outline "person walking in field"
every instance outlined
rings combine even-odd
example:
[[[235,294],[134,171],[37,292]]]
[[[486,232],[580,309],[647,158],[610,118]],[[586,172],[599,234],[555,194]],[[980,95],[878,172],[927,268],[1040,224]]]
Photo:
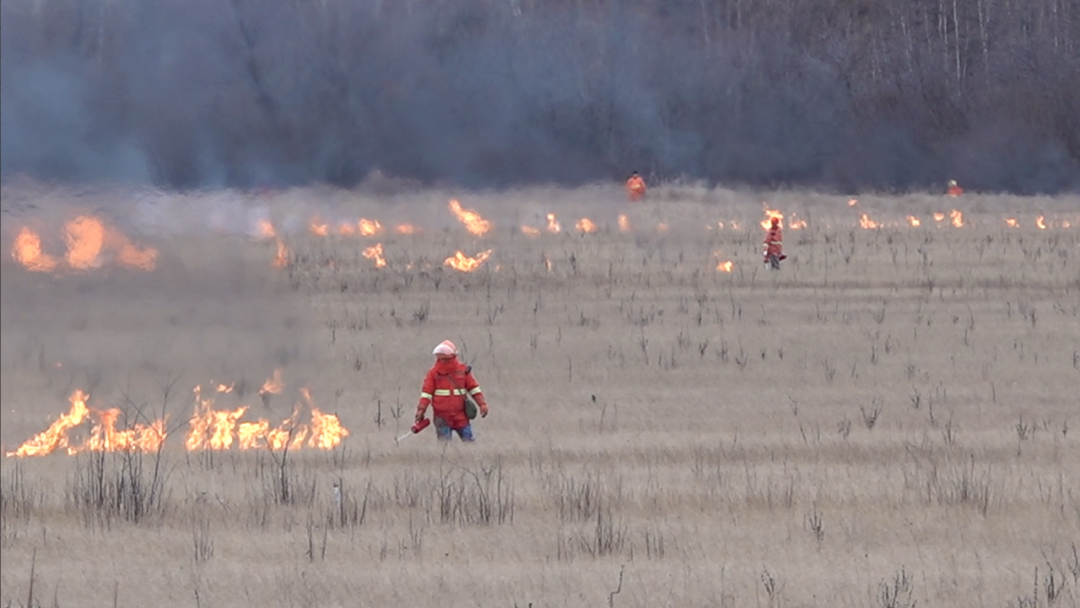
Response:
[[[637,171],[633,171],[626,184],[630,201],[637,201],[643,198],[647,189],[644,179],[639,175]]]
[[[949,180],[946,192],[948,196],[953,197],[957,197],[961,196],[964,192],[963,188],[959,187],[956,180]]]
[[[770,227],[767,231],[763,244],[764,248],[764,262],[772,269],[779,269],[781,261],[787,258],[783,253],[783,241],[782,229],[779,218],[773,216]]]
[[[415,418],[417,423],[424,420],[429,404],[433,410],[433,420],[439,441],[451,441],[455,431],[463,442],[475,442],[471,421],[477,414],[470,402],[474,402],[481,417],[487,417],[489,409],[482,391],[469,366],[459,361],[456,346],[449,340],[445,340],[436,346],[432,353],[436,358],[434,364],[425,376]]]

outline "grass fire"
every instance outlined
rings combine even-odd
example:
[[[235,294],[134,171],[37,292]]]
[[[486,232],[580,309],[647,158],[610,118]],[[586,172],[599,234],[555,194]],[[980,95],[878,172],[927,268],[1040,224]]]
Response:
[[[0,606],[285,606],[477,604],[483,606],[890,606],[1066,607],[1080,602],[1077,524],[1080,483],[1077,382],[1080,377],[1080,207],[1075,196],[1018,197],[990,194],[758,192],[651,180],[644,198],[630,202],[622,184],[482,192],[436,188],[189,192],[66,190],[3,182],[0,271]],[[475,441],[439,442],[449,429],[417,404],[482,394],[490,411],[467,420]],[[425,385],[444,369],[480,386]],[[443,340],[455,344],[456,363],[442,357]],[[769,247],[786,258],[773,268]]]

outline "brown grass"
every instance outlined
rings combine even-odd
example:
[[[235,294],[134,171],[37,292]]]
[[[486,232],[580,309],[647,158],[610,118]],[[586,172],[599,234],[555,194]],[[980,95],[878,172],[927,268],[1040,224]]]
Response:
[[[768,273],[759,259],[761,200],[753,194],[685,186],[655,190],[647,203],[628,207],[617,188],[475,194],[437,191],[364,193],[297,191],[259,199],[231,193],[184,197],[145,193],[51,191],[4,186],[3,245],[25,223],[52,231],[76,209],[105,213],[136,241],[161,249],[157,271],[145,273],[108,266],[82,274],[43,275],[3,262],[0,442],[7,451],[47,426],[75,387],[90,391],[92,404],[157,415],[166,410],[175,429],[162,455],[59,455],[2,462],[1,606],[839,606],[1080,606],[1080,338],[1080,216],[1077,198],[944,197],[864,197],[852,208],[842,196],[772,193],[768,206],[810,221],[807,229],[785,233],[790,258],[779,273]],[[305,385],[323,410],[336,412],[352,433],[337,450],[292,452],[285,465],[266,452],[185,454],[181,440],[194,386],[215,381],[246,386],[244,393],[218,396],[222,408],[248,404],[252,415],[281,418]],[[432,346],[447,337],[456,341],[485,389],[493,414],[477,423],[478,444],[437,446],[431,432],[394,444],[408,426]],[[421,225],[423,235],[325,238],[306,235],[303,226],[315,212],[328,221],[362,217]],[[273,268],[274,243],[244,237],[263,213],[288,231],[288,267]],[[452,195],[494,222],[492,235],[470,237],[445,208]],[[475,274],[462,274],[440,266],[458,248],[470,255],[491,248],[493,257]],[[264,407],[255,390],[279,367],[287,389]],[[556,213],[565,232],[527,237],[519,225],[543,226],[548,211]],[[963,210],[966,228],[939,227],[930,213]],[[382,242],[389,267],[377,271],[359,252]],[[599,234],[574,233],[580,216],[602,225]],[[862,212],[887,226],[872,231],[857,228]],[[618,213],[627,213],[635,229],[624,235],[615,226]],[[735,261],[731,275],[714,271],[719,258]],[[1059,227],[1035,229],[1039,214]]]

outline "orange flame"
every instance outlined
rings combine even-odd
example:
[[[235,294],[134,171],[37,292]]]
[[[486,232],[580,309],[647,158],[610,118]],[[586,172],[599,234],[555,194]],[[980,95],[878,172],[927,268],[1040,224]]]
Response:
[[[398,225],[395,229],[398,234],[405,235],[411,235],[416,234],[420,232],[419,228],[411,224],[406,223]]]
[[[332,414],[324,414],[315,406],[309,390],[303,387],[300,391],[304,402],[297,402],[291,415],[272,430],[267,420],[261,419],[255,422],[245,422],[240,424],[237,430],[237,436],[242,450],[263,447],[279,450],[287,447],[304,445],[306,438],[308,447],[327,450],[333,449],[350,433],[340,422],[337,416]],[[310,411],[311,419],[311,426],[298,423],[301,409],[305,404]]]
[[[524,225],[521,228],[522,233],[528,236],[536,236],[540,233],[539,229],[530,226]]]
[[[864,213],[861,217],[860,222],[860,226],[865,229],[874,229],[879,227],[881,225],[879,223],[871,219],[868,215]]]
[[[807,221],[800,219],[796,219],[796,214],[792,212],[792,215],[789,224],[790,229],[794,230],[798,230],[803,229],[807,227]]]
[[[30,271],[47,272],[55,269],[57,265],[56,260],[43,252],[40,236],[28,227],[23,227],[18,234],[13,245],[12,256],[16,261]]]
[[[310,447],[327,450],[335,448],[349,432],[346,428],[342,426],[337,416],[332,414],[324,414],[316,408],[311,407],[312,430],[309,442]]]
[[[253,422],[241,423],[237,432],[241,450],[265,447],[277,450],[302,444],[307,434],[306,426],[297,424],[300,411],[298,402],[292,414],[275,428],[271,429],[268,421],[264,419]]]
[[[383,248],[381,243],[376,244],[363,250],[362,255],[368,259],[374,260],[376,268],[381,268],[387,265],[386,261],[383,257]]]
[[[266,435],[265,440],[267,446],[274,450],[279,450],[302,444],[307,435],[308,429],[303,425],[297,424],[299,410],[294,410],[293,415],[289,418],[285,420],[277,427],[273,429],[269,429]]]
[[[66,224],[65,239],[68,249],[66,259],[69,266],[78,269],[85,269],[100,266],[100,254],[105,244],[105,231],[102,222],[96,218],[80,216]]]
[[[223,450],[230,448],[234,441],[235,429],[237,422],[250,407],[242,406],[232,411],[217,411],[213,409],[214,400],[210,398],[205,399],[201,398],[201,387],[197,386],[194,390],[195,394],[195,411],[189,421],[190,428],[185,444],[188,451],[203,449]]]
[[[1045,230],[1047,227],[1044,220],[1044,216],[1041,215],[1036,218],[1036,226],[1041,230]]]
[[[184,442],[186,450],[228,450],[237,442],[241,450],[265,447],[280,449],[287,446],[305,446],[320,449],[333,449],[349,434],[336,415],[322,413],[314,404],[309,391],[302,389],[303,403],[297,402],[292,415],[273,430],[265,419],[237,424],[249,407],[244,406],[231,411],[213,410],[213,399],[201,397],[201,386],[194,389],[195,397],[194,413],[189,420],[189,431]],[[77,389],[69,399],[72,405],[70,411],[51,424],[48,429],[29,440],[16,450],[5,454],[9,457],[41,456],[63,448],[69,455],[84,451],[130,451],[153,452],[163,447],[167,434],[165,417],[146,424],[138,423],[124,429],[116,428],[122,412],[117,408],[94,412],[87,407],[88,394]],[[78,445],[71,445],[69,432],[91,418],[96,420],[84,442]],[[303,405],[310,409],[311,425],[297,423]]]
[[[490,257],[492,251],[491,249],[478,253],[476,257],[468,257],[462,251],[457,251],[455,255],[444,259],[444,265],[463,272],[472,272],[476,270]]]
[[[857,205],[858,201],[856,198],[850,198],[847,203],[849,207],[851,207]]]
[[[463,209],[457,200],[453,199],[449,201],[449,207],[451,211],[466,228],[471,233],[477,236],[481,236],[490,230],[490,222],[484,219],[475,211]]]
[[[69,448],[68,453],[73,454],[83,450],[112,452],[117,451],[128,452],[137,451],[147,453],[159,451],[166,438],[165,419],[158,419],[149,424],[137,423],[133,426],[120,430],[116,429],[116,423],[121,414],[120,410],[114,408],[96,413],[99,423],[93,426],[90,436],[84,445],[78,448]]]
[[[89,411],[86,405],[89,396],[81,390],[77,389],[69,398],[71,405],[70,411],[56,420],[45,430],[24,443],[16,451],[6,453],[7,457],[16,456],[20,457],[29,456],[37,456],[50,453],[56,449],[68,447],[68,431],[82,423],[89,415]]]
[[[349,222],[342,222],[338,227],[338,234],[345,236],[351,236],[357,234],[357,226],[355,226]]]
[[[731,273],[733,269],[733,261],[719,261],[716,267],[716,270],[722,272]]]
[[[284,387],[284,384],[282,380],[282,369],[275,369],[272,375],[262,386],[259,391],[259,395],[276,394],[281,393]]]
[[[277,239],[276,244],[276,254],[273,265],[280,268],[287,266],[289,254],[289,249],[281,239]]]
[[[921,224],[920,219],[914,216],[910,215],[907,216],[907,220],[912,227],[919,227]]]
[[[575,224],[575,228],[580,232],[585,233],[595,233],[598,229],[594,222],[593,222],[588,218],[582,218]]]
[[[1019,222],[1014,218],[1007,218],[1005,221],[1006,225],[1013,228],[1018,228],[1019,226]]]
[[[943,221],[945,217],[945,213],[934,213],[933,215],[935,222],[939,222]]]
[[[276,231],[274,228],[272,223],[267,219],[264,218],[257,221],[256,232],[257,237],[261,239],[268,239],[276,236]]]
[[[546,216],[548,222],[547,227],[548,231],[552,233],[559,233],[561,230],[561,226],[559,222],[558,222],[554,213],[548,213]]]
[[[955,209],[950,212],[951,222],[953,226],[959,228],[964,226],[963,217],[963,213]]]
[[[120,231],[106,226],[102,220],[88,216],[80,216],[65,224],[64,239],[68,250],[63,260],[71,269],[84,270],[99,267],[105,261],[102,255],[106,250],[114,250],[114,261],[125,266],[153,271],[158,252],[151,248],[138,248]],[[33,230],[24,227],[16,237],[12,254],[17,261],[29,270],[38,271],[54,270],[59,264],[57,260],[43,253],[40,238]]]
[[[154,270],[158,252],[154,249],[150,248],[139,248],[131,244],[125,242],[116,254],[116,261],[124,266],[146,270]]]
[[[620,214],[618,217],[618,226],[620,231],[625,233],[631,231],[631,225],[628,218],[625,214]]]
[[[63,447],[71,455],[87,450],[94,451],[132,451],[153,452],[160,448],[166,437],[165,420],[161,419],[148,424],[138,423],[126,429],[118,430],[116,424],[121,414],[118,408],[98,412],[92,411],[87,407],[88,395],[79,388],[68,398],[71,405],[70,411],[55,421],[44,431],[21,445],[17,450],[5,453],[7,457],[43,456]],[[81,444],[71,446],[69,432],[92,416],[98,422],[93,425],[89,437]]]
[[[766,230],[770,228],[772,219],[775,218],[779,220],[782,227],[784,217],[783,213],[776,210],[767,209],[767,204],[763,203],[765,217],[760,223],[762,228]]]
[[[311,220],[309,224],[309,230],[313,235],[320,236],[328,236],[329,232],[329,224],[322,222],[316,217]]]
[[[383,228],[380,222],[376,220],[370,220],[362,217],[359,222],[359,232],[361,236],[374,236],[383,232]]]
[[[304,400],[297,403],[291,416],[272,429],[265,418],[252,422],[238,422],[248,408],[245,406],[232,411],[216,411],[212,409],[213,400],[199,398],[196,388],[197,398],[196,411],[191,420],[191,428],[185,445],[189,451],[202,449],[227,450],[236,442],[241,450],[269,447],[276,450],[294,446],[306,446],[321,449],[333,449],[350,433],[341,423],[336,415],[323,413],[315,407],[308,390],[301,389]],[[298,422],[303,404],[309,408],[312,422],[309,426]]]

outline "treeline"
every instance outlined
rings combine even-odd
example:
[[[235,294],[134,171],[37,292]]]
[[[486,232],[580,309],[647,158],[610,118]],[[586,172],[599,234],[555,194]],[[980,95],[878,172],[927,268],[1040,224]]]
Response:
[[[633,169],[654,180],[685,177],[732,185],[824,187],[847,191],[939,189],[952,177],[970,190],[1048,193],[1080,189],[1080,4],[1074,0],[367,0],[5,0],[0,6],[0,92],[2,96],[0,173],[59,180],[131,180],[178,188],[326,182],[349,186],[376,169],[394,176],[480,187],[622,179]]]

